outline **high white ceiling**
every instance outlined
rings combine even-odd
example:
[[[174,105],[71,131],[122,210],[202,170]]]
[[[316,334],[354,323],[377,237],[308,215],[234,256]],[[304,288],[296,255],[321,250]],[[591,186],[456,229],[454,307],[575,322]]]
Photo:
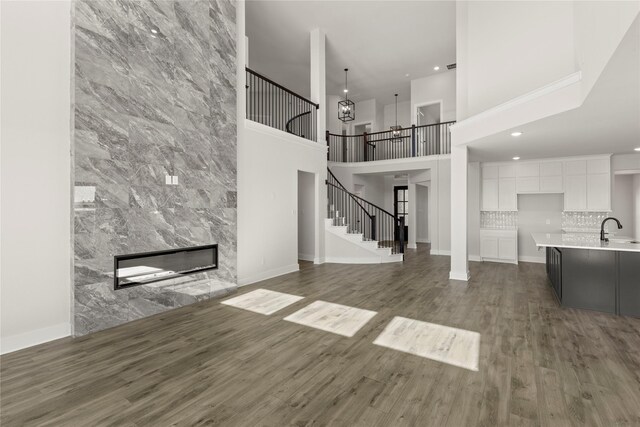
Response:
[[[529,159],[596,154],[612,154],[634,153],[633,149],[640,146],[640,18],[637,18],[620,44],[585,101],[579,108],[531,123],[512,130],[480,139],[470,144],[470,159],[476,161],[495,161],[510,160],[517,155],[523,160]],[[516,138],[509,135],[514,130],[523,131],[522,135]]]
[[[255,0],[246,2],[246,32],[249,39],[249,67],[308,97],[310,80],[310,31],[318,27],[326,31],[326,53],[327,95],[343,95],[344,79],[344,68],[349,68],[349,97],[357,101],[375,98],[384,104],[392,104],[394,93],[398,93],[401,101],[410,99],[410,80],[436,73],[432,68],[439,64],[441,72],[446,71],[446,65],[455,62],[455,1],[277,1]]]

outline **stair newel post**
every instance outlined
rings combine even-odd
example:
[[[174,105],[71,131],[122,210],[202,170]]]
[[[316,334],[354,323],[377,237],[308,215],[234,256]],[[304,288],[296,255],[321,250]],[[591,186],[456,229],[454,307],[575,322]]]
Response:
[[[411,129],[411,155],[412,157],[416,157],[416,127],[413,123]]]
[[[399,219],[399,233],[400,249],[400,253],[404,253],[404,246],[405,238],[404,233],[405,223],[405,219],[402,215]]]
[[[330,134],[329,130],[326,130],[325,133],[325,138],[327,146],[327,161],[331,160],[330,159]]]
[[[376,226],[376,215],[372,215],[371,218],[371,240],[377,240],[376,231],[377,227]]]
[[[347,137],[346,135],[342,135],[342,146],[343,156],[342,161],[344,162],[348,162],[347,147]]]
[[[367,134],[365,131],[363,134],[363,142],[364,156],[364,160],[365,162],[368,161],[368,139]]]

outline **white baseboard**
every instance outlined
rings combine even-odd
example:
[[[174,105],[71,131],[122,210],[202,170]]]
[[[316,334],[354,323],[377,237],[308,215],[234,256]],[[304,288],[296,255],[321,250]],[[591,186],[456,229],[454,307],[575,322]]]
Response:
[[[415,242],[420,243],[431,243],[429,239],[421,239],[419,238],[415,240],[417,241]]]
[[[329,263],[350,264],[380,264],[381,262],[380,258],[376,259],[373,255],[372,257],[361,258],[353,257],[326,257],[325,262]]]
[[[417,249],[417,245],[415,244],[407,244],[407,248],[410,249]]]
[[[29,347],[33,346],[54,340],[70,336],[71,332],[71,328],[69,323],[62,323],[59,324],[11,336],[3,337],[0,343],[0,354],[5,354]]]
[[[308,261],[312,261],[312,262],[316,259],[313,254],[304,254],[300,253],[298,254],[298,258],[299,260]]]
[[[449,250],[431,250],[431,255],[438,255],[449,256],[451,255],[451,251]]]
[[[454,280],[469,281],[470,277],[469,271],[465,272],[458,272],[450,271],[449,279]]]
[[[299,271],[299,265],[297,264],[293,264],[269,270],[252,275],[248,277],[238,279],[238,286],[240,287],[255,283],[264,280],[290,273],[297,271]]]
[[[544,257],[537,257],[525,256],[522,256],[518,257],[518,260],[522,262],[541,263],[546,263],[546,258]]]
[[[468,257],[469,261],[473,261],[480,262],[482,261],[482,258],[478,255],[469,255]]]

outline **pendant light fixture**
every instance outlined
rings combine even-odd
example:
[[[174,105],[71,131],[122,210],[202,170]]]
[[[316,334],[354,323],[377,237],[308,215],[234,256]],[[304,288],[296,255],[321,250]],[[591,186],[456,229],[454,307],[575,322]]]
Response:
[[[345,68],[345,89],[344,87],[345,99],[338,102],[338,119],[346,123],[355,119],[355,104],[348,99],[348,93],[347,78],[348,68]]]
[[[392,132],[392,137],[397,138],[399,138],[401,134],[401,126],[398,125],[398,119],[397,121],[398,113],[398,109],[397,111],[398,105],[398,94],[395,94],[395,125],[390,126],[390,128]]]

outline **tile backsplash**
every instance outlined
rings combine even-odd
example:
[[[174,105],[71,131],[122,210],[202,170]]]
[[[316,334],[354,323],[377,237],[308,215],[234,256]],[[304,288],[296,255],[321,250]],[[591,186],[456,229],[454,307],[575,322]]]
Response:
[[[610,214],[606,212],[563,212],[562,217],[562,230],[570,232],[599,232],[602,221]],[[605,224],[605,230],[608,230],[608,224]]]
[[[481,228],[504,229],[510,229],[517,228],[518,224],[518,211],[481,211]]]

